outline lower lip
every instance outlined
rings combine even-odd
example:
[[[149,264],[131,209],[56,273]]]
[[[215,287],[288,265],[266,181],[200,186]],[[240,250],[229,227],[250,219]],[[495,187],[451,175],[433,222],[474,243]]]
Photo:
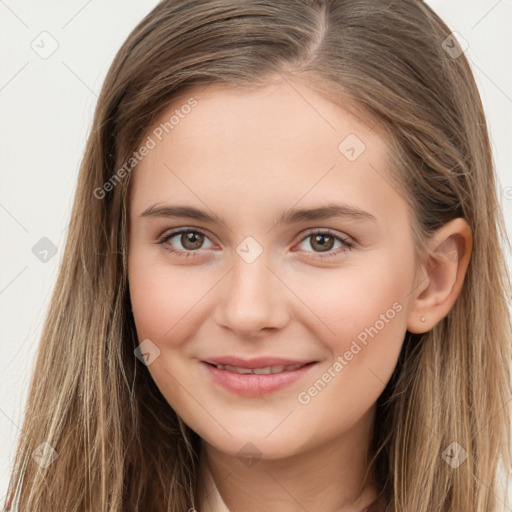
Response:
[[[282,389],[301,379],[315,367],[317,363],[310,363],[296,370],[286,371],[274,374],[241,374],[225,370],[221,370],[205,362],[201,362],[201,366],[205,367],[213,381],[232,392],[246,396],[262,396]]]

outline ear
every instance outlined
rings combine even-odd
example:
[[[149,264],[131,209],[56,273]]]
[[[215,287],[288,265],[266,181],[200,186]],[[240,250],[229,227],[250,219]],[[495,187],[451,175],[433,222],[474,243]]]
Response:
[[[469,224],[463,218],[456,218],[446,224],[437,231],[429,241],[429,254],[426,262],[417,273],[416,286],[412,293],[412,300],[408,318],[407,330],[413,333],[422,333],[430,330],[449,313],[461,289],[470,259],[472,248],[472,236]]]

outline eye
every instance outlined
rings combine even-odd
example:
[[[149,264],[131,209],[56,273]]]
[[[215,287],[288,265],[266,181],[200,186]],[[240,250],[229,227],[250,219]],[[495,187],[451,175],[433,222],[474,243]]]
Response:
[[[206,239],[209,240],[205,234],[196,229],[186,228],[181,229],[172,231],[159,239],[158,244],[164,245],[165,249],[178,256],[187,258],[196,256],[196,253],[199,249],[210,248],[214,245],[207,247],[202,247]],[[177,243],[182,247],[177,247],[170,242],[174,239],[177,240],[173,243]]]
[[[342,236],[331,230],[320,230],[316,231],[310,231],[304,239],[300,242],[299,248],[308,252],[307,247],[311,248],[315,254],[315,258],[326,258],[333,257],[351,250],[354,245],[354,243],[347,238]],[[333,249],[337,242],[338,245],[337,249]]]

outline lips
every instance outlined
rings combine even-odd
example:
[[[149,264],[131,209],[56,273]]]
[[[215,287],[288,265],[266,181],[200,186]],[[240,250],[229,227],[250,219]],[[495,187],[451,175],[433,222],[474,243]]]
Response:
[[[261,396],[282,389],[304,377],[318,361],[304,360],[295,360],[271,357],[264,357],[249,359],[228,356],[216,358],[210,358],[201,362],[211,379],[223,388],[235,393],[250,396]]]

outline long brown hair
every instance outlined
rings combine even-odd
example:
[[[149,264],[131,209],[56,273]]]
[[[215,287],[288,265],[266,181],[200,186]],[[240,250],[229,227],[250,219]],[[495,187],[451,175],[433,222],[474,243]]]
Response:
[[[380,0],[167,0],[158,4],[135,28],[114,58],[100,95],[80,172],[64,256],[41,339],[5,508],[17,502],[20,511],[149,511],[160,502],[167,511],[182,512],[193,506],[200,439],[177,417],[134,352],[138,344],[129,298],[126,266],[128,185],[131,168],[126,165],[163,109],[181,95],[186,102],[188,86],[220,82],[240,87],[264,86],[274,76],[298,78],[334,102],[348,96],[365,113],[380,121],[378,128],[389,135],[393,172],[411,206],[416,245],[421,250],[434,231],[453,218],[465,217],[473,232],[473,252],[463,288],[450,313],[430,331],[421,335],[407,334],[396,368],[377,404],[372,464],[380,486],[397,512],[492,512],[497,506],[499,461],[510,472],[511,329],[506,299],[512,295],[501,243],[506,240],[485,116],[471,69],[443,21],[423,1],[411,0],[384,2]],[[455,469],[443,455],[449,447],[467,451],[468,458]],[[59,455],[48,468],[35,461],[43,443],[47,454]]]

